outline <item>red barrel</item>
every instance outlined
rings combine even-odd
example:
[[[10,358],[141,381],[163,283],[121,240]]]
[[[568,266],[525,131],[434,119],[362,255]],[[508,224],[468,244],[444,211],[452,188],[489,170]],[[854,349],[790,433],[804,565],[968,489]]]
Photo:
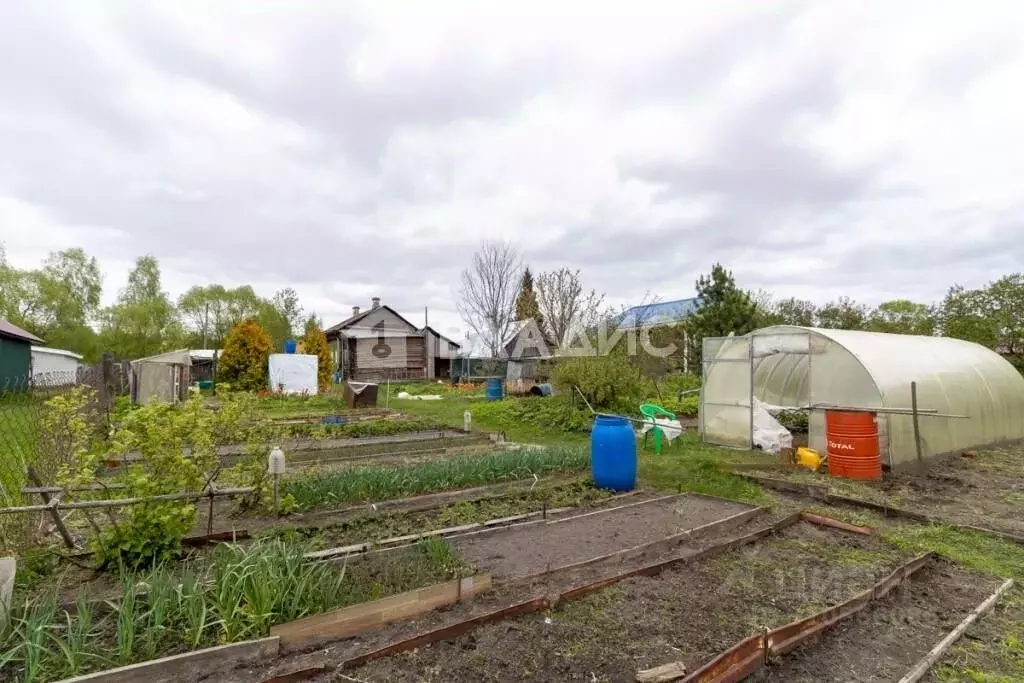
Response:
[[[829,471],[831,475],[860,480],[882,480],[882,474],[878,429],[876,413],[828,410],[825,414],[825,428]]]

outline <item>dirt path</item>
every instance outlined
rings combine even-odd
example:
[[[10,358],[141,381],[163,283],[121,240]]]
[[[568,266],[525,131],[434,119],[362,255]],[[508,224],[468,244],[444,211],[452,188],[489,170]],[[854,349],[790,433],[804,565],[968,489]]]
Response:
[[[752,506],[695,496],[683,495],[600,512],[574,518],[567,518],[498,533],[454,539],[453,543],[460,556],[475,567],[478,572],[487,572],[497,579],[509,579],[523,576],[650,542],[749,510]]]
[[[997,587],[997,582],[963,569],[948,561],[936,560],[887,598],[874,604],[865,611],[828,631],[819,639],[783,657],[781,662],[766,669],[751,680],[776,683],[886,683],[900,679],[936,644]]]
[[[545,614],[537,614],[484,627],[457,639],[373,662],[349,674],[359,680],[376,683],[386,681],[480,681],[635,681],[636,670],[681,660],[692,670],[739,640],[766,626],[780,625],[842,601],[874,583],[908,556],[874,537],[855,536],[802,524],[788,529],[771,540],[651,578],[634,578]]]

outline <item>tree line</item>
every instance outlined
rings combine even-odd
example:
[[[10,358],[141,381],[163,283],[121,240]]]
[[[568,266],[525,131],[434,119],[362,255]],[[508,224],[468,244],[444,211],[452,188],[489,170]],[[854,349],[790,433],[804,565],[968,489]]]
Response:
[[[977,289],[952,284],[941,302],[927,303],[895,298],[873,307],[845,296],[821,305],[805,299],[773,297],[768,291],[743,289],[724,265],[715,262],[708,273],[701,274],[695,282],[695,294],[702,302],[695,312],[676,325],[662,327],[652,332],[652,341],[659,345],[675,344],[680,350],[666,361],[671,371],[685,367],[699,373],[703,338],[742,334],[773,324],[931,336],[946,336],[974,342],[995,350],[1024,371],[1024,273],[1006,274]],[[462,274],[457,308],[463,319],[493,356],[499,356],[523,319],[535,320],[551,345],[569,346],[575,335],[592,330],[599,321],[613,319],[617,312],[605,304],[605,295],[584,286],[579,270],[564,268],[534,275],[510,242],[484,242]],[[644,303],[657,303],[659,299],[645,299]]]
[[[118,359],[135,359],[178,348],[222,348],[231,329],[243,320],[255,320],[267,333],[273,348],[280,349],[285,341],[321,325],[314,313],[305,314],[296,292],[290,288],[281,289],[270,297],[261,297],[248,285],[232,288],[220,285],[194,286],[175,300],[163,289],[159,262],[152,256],[139,256],[112,305],[102,306],[103,279],[98,261],[79,247],[51,253],[37,269],[17,269],[9,263],[0,244],[0,316],[46,341],[48,346],[70,350],[82,354],[87,361],[96,361],[103,352],[112,352]]]

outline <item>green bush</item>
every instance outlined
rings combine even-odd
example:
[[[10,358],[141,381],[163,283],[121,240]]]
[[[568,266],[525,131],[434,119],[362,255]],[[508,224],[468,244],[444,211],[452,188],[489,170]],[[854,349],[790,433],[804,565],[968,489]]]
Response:
[[[809,428],[809,411],[801,410],[779,410],[771,413],[781,425],[792,432],[808,432]]]
[[[571,396],[534,397],[530,396],[483,403],[473,406],[471,413],[477,416],[505,431],[511,431],[526,424],[539,425],[567,432],[584,432],[589,430],[594,417],[578,397],[574,406]]]
[[[650,381],[643,377],[640,370],[630,362],[624,352],[616,351],[604,356],[590,356],[572,357],[559,360],[552,369],[552,381],[562,394],[568,394],[573,391],[576,386],[595,410],[619,408],[625,404],[633,404],[647,395],[652,387]]]

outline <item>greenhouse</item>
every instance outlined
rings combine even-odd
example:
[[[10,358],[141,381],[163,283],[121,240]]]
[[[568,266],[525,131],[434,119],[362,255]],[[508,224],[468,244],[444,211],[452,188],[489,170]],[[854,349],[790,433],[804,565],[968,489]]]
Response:
[[[882,466],[896,468],[917,461],[919,444],[923,458],[927,458],[1024,438],[1024,379],[1009,362],[983,346],[958,339],[776,325],[742,336],[704,339],[700,426],[706,442],[751,449],[755,444],[755,416],[781,408],[810,410],[807,445],[825,454],[825,410],[877,410],[879,450]],[[914,428],[912,384],[916,385],[918,428]]]

